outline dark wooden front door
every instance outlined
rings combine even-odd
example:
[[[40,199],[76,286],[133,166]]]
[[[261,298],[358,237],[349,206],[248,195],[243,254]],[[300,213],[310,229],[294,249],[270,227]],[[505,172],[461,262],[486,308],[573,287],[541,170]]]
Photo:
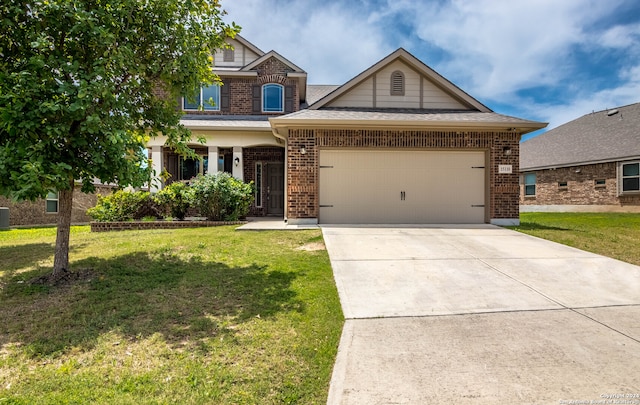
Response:
[[[267,215],[284,215],[284,164],[280,163],[267,163]]]

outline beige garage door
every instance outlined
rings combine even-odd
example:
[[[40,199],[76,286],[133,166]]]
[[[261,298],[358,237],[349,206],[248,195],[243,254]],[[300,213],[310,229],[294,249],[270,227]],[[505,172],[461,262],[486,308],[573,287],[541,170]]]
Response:
[[[370,223],[374,224],[447,223],[485,223],[485,153],[481,151],[391,151],[369,150],[320,150],[319,175],[320,223],[355,224]]]

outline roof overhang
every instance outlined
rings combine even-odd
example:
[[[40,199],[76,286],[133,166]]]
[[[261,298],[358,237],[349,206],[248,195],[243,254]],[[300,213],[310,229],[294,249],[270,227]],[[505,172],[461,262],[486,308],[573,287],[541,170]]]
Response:
[[[547,165],[532,167],[520,167],[520,172],[530,171],[547,170],[551,170],[563,168],[592,165],[594,164],[613,163],[631,161],[640,160],[640,155],[630,155],[632,156],[627,156],[612,158],[597,160],[584,161],[570,162],[551,165]]]
[[[271,127],[268,121],[248,121],[240,120],[236,121],[230,120],[181,120],[180,123],[185,127],[191,130],[223,131],[248,131],[271,132]]]
[[[450,130],[469,131],[473,130],[488,131],[501,131],[516,132],[520,134],[525,134],[546,127],[547,123],[523,120],[494,113],[466,113],[464,119],[452,119],[447,119],[446,115],[441,119],[426,119],[434,117],[427,114],[410,114],[405,118],[398,118],[399,114],[389,113],[376,113],[364,114],[360,117],[355,118],[333,117],[328,116],[322,117],[297,117],[295,113],[285,116],[269,118],[272,128],[277,131],[291,129],[392,129],[415,130]],[[479,119],[472,119],[475,114]],[[495,120],[491,117],[500,118]]]

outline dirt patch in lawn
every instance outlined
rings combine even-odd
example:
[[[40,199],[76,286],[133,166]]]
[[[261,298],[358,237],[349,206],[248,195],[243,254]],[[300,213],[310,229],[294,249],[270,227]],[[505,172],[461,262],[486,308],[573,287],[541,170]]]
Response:
[[[301,246],[297,248],[297,250],[308,251],[318,251],[325,250],[326,248],[323,242],[312,242]]]
[[[86,269],[81,269],[73,271],[66,270],[64,269],[56,274],[50,273],[33,279],[28,282],[31,285],[58,286],[63,286],[92,281],[95,275],[93,269],[88,268]]]

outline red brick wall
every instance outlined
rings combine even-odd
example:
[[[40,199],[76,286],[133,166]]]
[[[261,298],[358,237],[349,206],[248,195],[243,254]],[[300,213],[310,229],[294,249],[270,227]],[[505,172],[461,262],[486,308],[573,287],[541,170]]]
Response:
[[[470,150],[489,150],[489,183],[488,198],[490,219],[519,219],[519,179],[517,171],[519,164],[519,145],[520,135],[512,132],[469,132],[447,131],[393,131],[371,130],[309,130],[293,129],[289,132],[288,155],[288,171],[287,175],[288,193],[287,197],[288,217],[292,219],[318,218],[318,149],[324,147],[364,148],[369,147],[395,149],[405,148],[431,150],[443,149]],[[513,174],[498,174],[498,164],[512,164]],[[305,148],[307,154],[300,154],[301,147]],[[509,156],[505,152],[505,147],[510,150]]]
[[[613,162],[605,163],[534,171],[536,175],[536,196],[524,196],[524,184],[520,184],[520,204],[527,205],[604,205],[621,206],[640,205],[640,195],[622,196],[617,196],[617,164]],[[604,179],[607,183],[602,187],[595,184],[596,179]],[[558,182],[567,182],[567,187],[560,187]]]
[[[230,96],[230,106],[229,110],[214,111],[188,111],[188,114],[201,115],[255,115],[252,110],[252,86],[270,83],[277,83],[289,86],[294,86],[294,111],[298,111],[300,107],[300,90],[298,87],[298,81],[287,77],[285,73],[293,71],[276,58],[270,58],[256,68],[258,74],[257,77],[247,78],[221,77],[225,86],[229,86]],[[284,113],[261,113],[258,115],[281,115]]]

